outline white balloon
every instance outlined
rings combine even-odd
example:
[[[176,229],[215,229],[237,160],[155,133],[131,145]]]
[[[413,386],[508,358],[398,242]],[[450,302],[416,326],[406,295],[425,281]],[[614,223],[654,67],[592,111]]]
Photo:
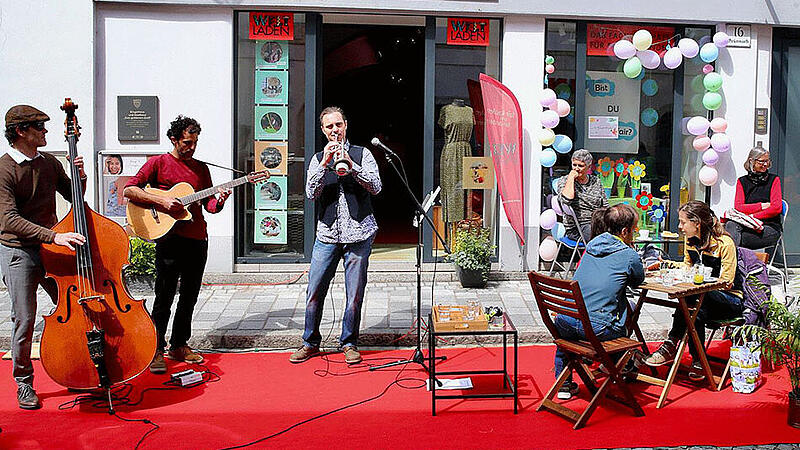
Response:
[[[643,66],[647,69],[655,69],[661,64],[661,60],[657,52],[650,50],[646,50],[637,52],[637,56],[640,60]]]
[[[539,220],[541,228],[548,230],[552,229],[557,220],[557,216],[555,211],[551,209],[547,209],[541,213]]]
[[[699,46],[696,41],[690,38],[681,38],[677,44],[680,51],[684,57],[688,58],[692,58],[696,56],[699,52]]]
[[[537,137],[539,142],[543,147],[547,147],[553,143],[555,139],[555,134],[552,130],[548,128],[543,128],[545,129],[540,130]]]
[[[544,89],[540,95],[540,104],[544,107],[548,107],[552,104],[556,102],[557,98],[556,94],[553,90],[548,88],[549,89]]]
[[[548,261],[553,261],[556,257],[558,250],[558,244],[552,236],[548,236],[540,243],[539,248],[539,255],[543,260]]]
[[[693,116],[687,123],[686,127],[689,132],[690,133],[696,136],[706,133],[710,125],[710,123],[706,117],[700,116]]]
[[[706,186],[712,186],[717,183],[718,179],[718,174],[717,170],[713,167],[706,165],[700,169],[698,173],[698,177],[701,183]]]
[[[714,34],[713,39],[714,44],[719,48],[723,48],[727,46],[729,43],[729,36],[724,32],[718,32]]]
[[[541,123],[544,128],[555,128],[559,122],[559,118],[558,114],[554,111],[550,110],[547,110],[542,112],[540,119]]]
[[[642,29],[634,33],[633,38],[633,43],[637,50],[645,50],[649,48],[652,43],[652,36],[650,32]]]
[[[720,133],[724,133],[727,129],[728,124],[726,119],[721,117],[717,117],[712,120],[710,124],[711,129],[715,132]]]
[[[571,111],[571,107],[567,101],[563,99],[558,99],[555,104],[554,108],[551,104],[551,108],[558,113],[559,117],[565,117],[569,115]]]
[[[711,145],[713,149],[720,153],[728,151],[730,149],[731,143],[729,136],[724,133],[714,133],[711,137]]]
[[[707,149],[703,154],[702,158],[704,163],[709,166],[715,166],[719,159],[719,155],[716,151],[712,149]]]
[[[636,49],[632,43],[627,40],[623,39],[616,42],[613,47],[613,51],[616,56],[621,59],[628,59],[636,54]]]
[[[683,57],[681,52],[679,48],[673,47],[668,50],[665,54],[663,60],[665,66],[670,69],[674,69],[680,66]]]

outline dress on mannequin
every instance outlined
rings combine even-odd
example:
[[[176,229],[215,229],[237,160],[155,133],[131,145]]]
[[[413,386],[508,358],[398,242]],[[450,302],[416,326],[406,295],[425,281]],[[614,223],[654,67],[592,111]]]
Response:
[[[445,143],[440,156],[440,175],[442,216],[443,222],[456,222],[465,219],[465,195],[462,185],[462,169],[463,157],[473,156],[470,141],[474,125],[473,109],[465,105],[463,100],[457,99],[441,108],[438,125],[444,129]]]

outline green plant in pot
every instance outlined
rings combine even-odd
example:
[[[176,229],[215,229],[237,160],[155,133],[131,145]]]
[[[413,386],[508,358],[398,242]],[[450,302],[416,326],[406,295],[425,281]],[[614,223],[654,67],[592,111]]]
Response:
[[[152,287],[156,273],[155,258],[155,244],[141,239],[137,237],[130,237],[130,264],[126,266],[124,273],[126,279],[129,285],[134,284],[143,284]]]
[[[490,242],[490,231],[485,228],[476,228],[471,230],[457,229],[452,244],[451,252],[446,259],[453,262],[462,287],[477,287],[481,288],[487,285],[491,261],[495,247]]]
[[[765,304],[767,328],[755,325],[745,325],[735,331],[735,336],[757,341],[761,350],[762,357],[770,362],[776,367],[781,365],[785,366],[788,371],[791,389],[788,395],[789,399],[788,424],[800,429],[800,310],[792,308],[772,298]]]

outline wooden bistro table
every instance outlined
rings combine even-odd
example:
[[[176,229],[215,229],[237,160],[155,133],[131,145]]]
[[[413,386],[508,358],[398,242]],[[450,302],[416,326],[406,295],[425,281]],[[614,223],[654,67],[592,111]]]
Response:
[[[658,378],[654,369],[651,376],[639,372],[637,379],[663,388],[657,404],[657,409],[662,407],[679,368],[682,355],[688,341],[697,350],[703,370],[706,376],[705,380],[712,390],[716,390],[720,379],[713,374],[705,353],[704,344],[698,337],[695,325],[695,320],[707,292],[724,289],[726,285],[723,281],[709,282],[698,285],[686,282],[680,283],[670,286],[654,280],[646,280],[639,288],[641,292],[637,303],[629,318],[629,325],[628,329],[632,329],[642,343],[642,350],[646,355],[650,354],[637,322],[643,303],[649,303],[675,309],[685,318],[687,331],[680,341],[675,358],[671,365],[666,379]],[[656,298],[649,295],[652,291],[666,294],[667,298]],[[697,302],[690,306],[686,299],[690,296],[698,296]]]

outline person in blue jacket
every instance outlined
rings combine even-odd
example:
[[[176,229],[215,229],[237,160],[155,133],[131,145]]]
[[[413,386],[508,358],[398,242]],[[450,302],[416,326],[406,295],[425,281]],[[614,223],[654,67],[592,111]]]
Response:
[[[600,341],[610,340],[628,335],[625,324],[627,318],[626,297],[626,286],[636,287],[641,284],[645,279],[644,267],[638,254],[632,245],[638,226],[638,215],[631,205],[620,204],[608,208],[603,212],[602,224],[605,231],[595,237],[588,243],[586,251],[574,276],[580,287],[595,334]],[[553,323],[565,339],[586,339],[580,320],[568,316],[558,315]],[[558,399],[569,399],[578,392],[578,386],[570,376],[559,390]],[[555,371],[557,377],[566,365],[566,354],[557,348],[555,358]]]

